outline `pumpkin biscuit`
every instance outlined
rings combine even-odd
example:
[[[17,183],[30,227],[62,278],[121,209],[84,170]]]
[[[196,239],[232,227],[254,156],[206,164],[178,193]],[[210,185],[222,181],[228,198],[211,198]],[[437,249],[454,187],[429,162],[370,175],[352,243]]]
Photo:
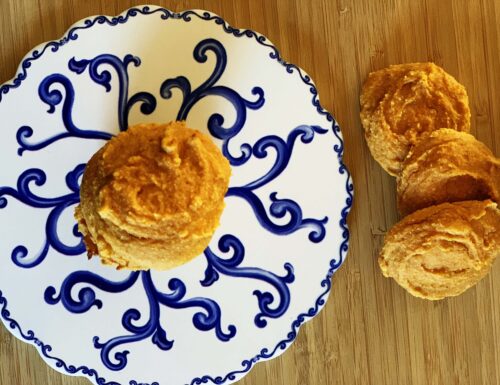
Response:
[[[379,258],[379,264],[384,276],[394,278],[396,282],[414,296],[431,300],[435,300],[458,295],[474,285],[488,273],[494,260],[500,253],[500,211],[496,203],[490,200],[444,203],[414,212],[395,225],[387,234]]]
[[[402,163],[412,146],[418,142],[420,138],[440,128],[450,128],[459,131],[470,132],[470,113],[467,94],[464,87],[442,69],[433,63],[410,63],[408,64],[392,65],[387,68],[370,73],[364,84],[360,98],[361,109],[360,114],[366,140],[373,157],[389,174],[395,176],[400,172]]]
[[[403,164],[402,170],[397,179],[397,193],[398,209],[402,215],[406,215],[416,210],[441,203],[471,200],[481,200],[490,199],[500,204],[500,162],[485,145],[469,134],[449,129],[440,129],[430,134],[426,139],[419,142],[410,152]]]
[[[91,158],[84,173],[81,188],[81,202],[75,213],[79,227],[79,231],[83,234],[89,257],[98,253],[103,263],[130,270],[168,269],[185,263],[203,252],[217,227],[224,205],[224,196],[227,191],[231,171],[229,163],[209,137],[186,126],[184,122],[174,122],[167,124],[141,124],[130,128],[112,139]]]

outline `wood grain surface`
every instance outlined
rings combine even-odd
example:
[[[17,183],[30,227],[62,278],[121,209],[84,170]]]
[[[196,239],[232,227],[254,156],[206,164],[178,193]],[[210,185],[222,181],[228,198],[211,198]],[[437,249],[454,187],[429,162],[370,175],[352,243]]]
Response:
[[[359,89],[368,72],[395,63],[419,61],[434,61],[456,77],[468,90],[472,113],[472,132],[500,156],[500,1],[496,0],[350,0],[242,0],[180,1],[170,0],[156,3],[176,11],[193,8],[207,9],[220,15],[235,27],[254,29],[269,37],[279,48],[285,59],[305,69],[316,82],[323,105],[334,114],[342,128],[346,146],[345,159],[355,182],[355,202],[349,218],[351,237],[349,255],[346,262],[334,277],[333,288],[327,305],[321,314],[302,328],[294,345],[279,358],[256,366],[239,384],[244,385],[284,384],[289,385],[345,385],[500,384],[500,261],[495,264],[490,275],[475,287],[459,297],[438,302],[428,302],[410,297],[392,281],[383,278],[375,259],[387,229],[397,221],[394,181],[372,159],[363,138],[359,117]],[[0,0],[0,83],[13,77],[21,58],[35,45],[61,36],[72,23],[95,14],[115,15],[140,2],[132,1]],[[87,379],[67,377],[48,368],[32,347],[18,341],[0,326],[0,385],[87,385]]]

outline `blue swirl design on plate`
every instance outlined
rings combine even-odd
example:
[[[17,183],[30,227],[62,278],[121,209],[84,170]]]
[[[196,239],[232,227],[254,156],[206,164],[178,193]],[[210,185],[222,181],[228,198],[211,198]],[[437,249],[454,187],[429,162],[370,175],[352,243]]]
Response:
[[[18,131],[16,137],[17,141],[20,146],[17,153],[21,156],[24,151],[37,151],[61,139],[69,137],[76,137],[92,139],[109,139],[111,135],[104,132],[89,130],[83,130],[77,127],[74,122],[72,116],[72,112],[75,96],[75,92],[71,81],[65,76],[61,74],[54,74],[45,78],[41,83],[38,90],[39,97],[45,103],[49,105],[48,113],[53,114],[56,106],[63,102],[62,111],[62,119],[67,132],[58,134],[52,137],[37,143],[31,143],[27,140],[33,135],[33,129],[29,126],[21,126]],[[65,97],[59,90],[51,87],[56,84],[61,85],[65,92]]]
[[[218,244],[220,251],[227,253],[233,250],[233,255],[228,258],[224,258],[218,257],[209,247],[204,251],[208,264],[205,272],[205,276],[201,283],[204,286],[210,286],[219,279],[219,274],[222,274],[234,277],[258,279],[274,287],[277,291],[279,295],[279,300],[277,305],[271,307],[275,300],[273,294],[269,292],[262,292],[256,289],[253,293],[257,298],[260,311],[255,317],[254,322],[257,327],[262,328],[266,326],[267,322],[263,317],[272,318],[279,318],[285,313],[289,306],[290,300],[290,293],[288,285],[293,282],[295,278],[293,270],[293,266],[289,263],[285,263],[284,267],[286,272],[285,276],[279,276],[269,271],[253,267],[241,267],[239,266],[244,259],[245,252],[244,247],[240,240],[231,234],[226,234],[220,238]]]
[[[47,179],[44,171],[36,168],[26,170],[19,177],[17,183],[17,189],[9,187],[0,187],[0,209],[5,208],[8,203],[6,196],[10,196],[27,205],[37,208],[52,208],[46,220],[45,233],[45,241],[41,249],[35,257],[28,258],[28,250],[25,246],[21,245],[16,246],[12,251],[11,256],[12,261],[18,266],[24,268],[33,268],[40,264],[46,257],[51,247],[62,254],[72,256],[81,254],[86,250],[78,230],[76,223],[73,228],[73,235],[79,239],[79,242],[74,246],[64,244],[58,235],[58,221],[61,214],[69,207],[73,206],[79,202],[79,185],[78,181],[83,173],[85,165],[80,163],[77,167],[66,175],[66,184],[71,192],[62,196],[47,198],[39,196],[31,191],[32,184],[39,186],[44,185]]]
[[[49,106],[48,113],[53,114],[56,110],[56,106],[62,103],[62,119],[66,132],[60,133],[37,143],[31,143],[27,140],[34,134],[31,126],[21,126],[16,134],[16,138],[19,145],[18,154],[22,155],[24,151],[36,151],[65,138],[73,137],[87,139],[95,139],[108,140],[114,135],[107,132],[81,129],[75,124],[72,115],[75,98],[75,90],[69,78],[61,74],[56,73],[45,78],[39,86],[38,93],[41,100]],[[140,65],[140,58],[127,54],[122,61],[114,55],[102,54],[91,60],[78,60],[74,58],[70,60],[68,66],[70,70],[78,74],[83,73],[88,66],[90,77],[94,82],[103,86],[107,92],[111,91],[111,73],[107,70],[100,71],[99,67],[106,64],[110,66],[116,71],[119,86],[118,117],[119,130],[124,131],[128,126],[128,116],[131,109],[135,104],[141,102],[141,112],[146,115],[154,112],[156,105],[156,98],[148,92],[141,92],[134,94],[129,100],[128,95],[129,82],[128,67],[131,63],[136,67]],[[64,90],[64,96],[54,85],[60,85]]]
[[[7,308],[8,302],[0,289],[0,315],[6,326],[10,331],[23,339],[23,341],[31,344],[35,346],[41,356],[53,362],[56,368],[63,369],[66,373],[76,375],[86,375],[90,380],[94,380],[97,385],[124,385],[113,381],[109,382],[99,375],[97,371],[84,365],[78,367],[66,364],[65,361],[51,354],[52,347],[36,337],[34,331],[30,330],[24,332],[18,322],[13,319],[10,312]],[[128,385],[160,385],[156,382],[150,384],[144,383],[139,383],[135,380],[131,380]]]
[[[257,158],[262,159],[268,157],[268,150],[272,148],[276,154],[275,162],[267,173],[254,181],[240,187],[230,187],[226,195],[228,197],[232,196],[241,198],[249,203],[261,225],[272,233],[280,235],[287,235],[303,228],[311,228],[309,235],[309,241],[316,243],[322,242],[326,234],[325,224],[328,220],[327,216],[322,219],[303,218],[302,209],[296,202],[290,199],[279,199],[276,191],[270,194],[271,205],[269,211],[271,216],[278,219],[285,218],[288,214],[289,220],[284,224],[276,224],[270,219],[262,202],[254,191],[275,179],[285,170],[292,155],[293,149],[297,139],[306,144],[312,142],[315,134],[326,134],[328,130],[315,126],[302,125],[293,129],[288,136],[286,141],[275,135],[264,136],[257,141],[251,149],[251,154]]]
[[[119,88],[118,93],[118,123],[120,131],[124,131],[129,127],[128,118],[131,109],[137,103],[141,103],[140,109],[143,114],[148,115],[154,112],[157,104],[156,99],[153,95],[148,92],[139,92],[128,98],[129,82],[128,67],[131,63],[137,68],[141,63],[140,58],[129,54],[125,56],[121,61],[117,56],[109,54],[102,54],[91,60],[77,60],[73,58],[68,65],[71,71],[81,74],[88,68],[90,77],[94,82],[103,86],[107,92],[111,92],[111,84],[112,74],[107,70],[98,70],[103,65],[109,65],[115,70],[117,75]]]
[[[53,305],[61,302],[68,311],[75,313],[84,313],[94,306],[100,309],[103,305],[101,300],[97,299],[95,291],[90,286],[85,286],[79,289],[76,300],[70,295],[76,284],[89,284],[103,291],[114,293],[121,293],[132,287],[140,277],[149,303],[149,319],[141,325],[136,324],[143,317],[138,309],[130,308],[122,315],[122,325],[126,331],[133,334],[115,337],[106,342],[102,343],[98,336],[94,337],[94,346],[101,351],[101,358],[106,367],[112,370],[122,370],[127,364],[128,350],[116,352],[112,356],[112,351],[119,346],[143,340],[150,337],[153,343],[161,350],[170,350],[173,346],[173,340],[168,340],[166,331],[160,326],[160,305],[175,309],[197,308],[201,309],[193,315],[192,323],[198,330],[205,331],[214,330],[218,339],[222,341],[228,341],[236,335],[236,327],[232,325],[227,326],[227,331],[223,330],[221,323],[221,309],[216,302],[208,298],[200,297],[185,299],[186,291],[186,286],[180,279],[172,278],[168,283],[169,293],[164,293],[158,290],[152,279],[150,271],[132,272],[123,281],[115,282],[89,271],[75,271],[68,276],[62,284],[59,295],[56,294],[56,289],[51,286],[46,289],[44,296],[46,302]]]
[[[21,63],[16,76],[7,84],[0,86],[0,102],[5,94],[11,90],[20,86],[33,62],[40,58],[48,50],[56,52],[64,45],[78,38],[78,31],[91,28],[97,24],[106,24],[112,26],[126,23],[130,19],[138,15],[148,15],[159,14],[161,19],[165,20],[172,19],[183,20],[188,23],[193,17],[220,25],[225,32],[236,37],[244,37],[253,39],[259,44],[266,47],[270,50],[269,57],[282,65],[289,74],[296,73],[307,87],[312,95],[312,104],[316,107],[318,114],[323,115],[332,125],[332,130],[338,141],[333,148],[338,155],[339,165],[339,173],[346,176],[345,186],[347,195],[339,223],[342,233],[342,240],[339,250],[339,257],[331,260],[329,269],[321,285],[324,289],[319,295],[314,305],[307,311],[298,315],[291,325],[291,332],[272,349],[263,348],[260,352],[250,359],[242,361],[241,368],[230,372],[223,376],[204,375],[193,379],[189,385],[204,384],[210,382],[217,384],[223,384],[229,381],[233,381],[250,371],[254,364],[262,360],[271,358],[280,350],[285,350],[294,340],[301,325],[320,311],[325,302],[331,287],[331,279],[334,273],[342,263],[348,250],[349,233],[347,225],[347,215],[352,205],[353,193],[353,186],[349,172],[342,161],[343,149],[343,142],[340,132],[340,128],[331,114],[322,108],[318,97],[317,90],[309,76],[303,73],[299,67],[288,63],[280,57],[279,51],[263,36],[251,30],[241,30],[230,26],[220,17],[207,12],[195,11],[185,11],[181,13],[175,13],[163,8],[145,6],[140,8],[131,8],[117,17],[99,16],[84,20],[81,24],[68,30],[65,36],[59,40],[46,43],[41,50],[35,50],[28,54]],[[36,345],[41,356],[69,374],[84,375],[93,380],[99,385],[121,385],[115,382],[108,382],[103,378],[99,376],[96,370],[83,365],[78,367],[66,364],[62,359],[50,355],[52,348],[39,340],[31,330],[23,332],[20,325],[12,318],[7,308],[7,300],[0,290],[1,317],[5,324],[25,341]],[[131,380],[128,385],[158,385],[157,381],[149,384]],[[0,200],[5,206],[5,199],[0,196]]]
[[[203,98],[209,96],[219,96],[230,102],[233,106],[236,112],[236,119],[232,126],[223,128],[224,118],[220,113],[215,113],[209,117],[207,125],[208,129],[212,136],[222,140],[222,151],[231,164],[235,166],[241,165],[249,159],[251,155],[251,147],[247,144],[243,144],[240,149],[242,153],[237,157],[233,156],[228,149],[230,139],[236,136],[241,130],[245,123],[247,114],[246,109],[257,110],[263,106],[265,101],[263,88],[255,87],[252,90],[252,94],[257,95],[257,101],[250,101],[243,98],[235,91],[228,87],[216,84],[224,72],[227,64],[227,57],[226,50],[220,42],[214,39],[205,39],[198,44],[195,48],[193,54],[194,59],[200,63],[204,63],[208,60],[207,51],[211,51],[215,54],[216,62],[213,72],[208,79],[197,88],[193,90],[189,81],[186,77],[182,76],[165,80],[160,88],[160,93],[163,98],[168,99],[172,97],[172,89],[176,88],[182,91],[183,100],[176,118],[178,120],[186,120],[189,113],[194,105]]]

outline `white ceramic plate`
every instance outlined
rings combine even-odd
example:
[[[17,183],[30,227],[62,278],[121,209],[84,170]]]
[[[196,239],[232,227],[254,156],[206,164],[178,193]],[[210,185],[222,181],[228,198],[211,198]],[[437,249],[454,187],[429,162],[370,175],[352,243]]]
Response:
[[[286,63],[268,40],[256,32],[232,28],[219,17],[206,11],[192,10],[177,14],[152,5],[129,9],[117,17],[97,16],[75,23],[61,40],[42,44],[25,57],[15,78],[0,87],[0,307],[3,324],[17,337],[36,346],[46,363],[62,373],[85,376],[99,385],[171,385],[211,383],[228,384],[241,378],[258,362],[280,355],[294,340],[301,324],[316,315],[326,302],[333,274],[345,258],[348,242],[346,216],[351,205],[353,188],[348,172],[342,162],[343,144],[339,127],[331,115],[320,106],[315,86],[309,76],[293,64]],[[79,184],[85,163],[111,136],[137,122],[164,122],[184,118],[190,126],[209,133],[232,163],[232,177],[220,226],[205,253],[184,266],[165,272],[125,272],[102,266],[98,258],[88,261],[73,218],[73,209],[79,199]]]

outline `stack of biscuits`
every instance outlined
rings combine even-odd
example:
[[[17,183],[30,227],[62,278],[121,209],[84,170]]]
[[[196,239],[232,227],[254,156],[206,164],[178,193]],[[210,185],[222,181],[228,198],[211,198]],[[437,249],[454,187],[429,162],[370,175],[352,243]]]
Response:
[[[458,295],[474,285],[488,273],[493,262],[500,252],[500,162],[487,147],[470,134],[470,112],[467,94],[464,87],[442,69],[433,63],[413,63],[392,66],[369,74],[361,93],[361,119],[367,143],[374,158],[387,172],[397,178],[397,205],[402,218],[387,234],[378,259],[383,275],[392,278],[412,295],[432,300]]]

